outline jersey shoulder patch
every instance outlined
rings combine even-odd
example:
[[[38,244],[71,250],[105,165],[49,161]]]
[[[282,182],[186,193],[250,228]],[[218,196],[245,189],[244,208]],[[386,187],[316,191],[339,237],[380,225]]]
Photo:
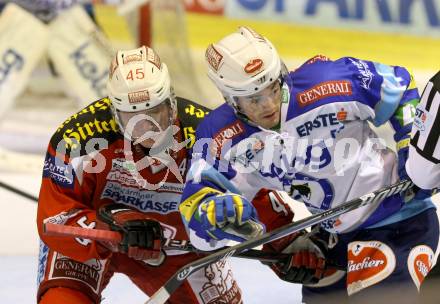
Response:
[[[195,142],[195,134],[198,126],[210,112],[211,110],[199,104],[189,100],[177,96],[177,108],[178,113],[177,115],[179,120],[183,136],[185,140],[189,140],[191,141],[187,144],[187,148],[191,148]]]
[[[93,138],[100,138],[106,140],[108,145],[112,143],[120,137],[118,125],[110,110],[111,101],[107,98],[103,98],[93,102],[68,118],[57,128],[50,141],[51,148],[65,155],[71,155],[74,150],[76,156],[80,156],[88,154],[85,147],[88,141]]]
[[[248,123],[244,119],[240,118],[228,104],[225,103],[213,110],[199,126],[197,133],[197,138],[207,138],[212,139],[217,150],[220,149],[227,140],[232,140],[231,144],[234,145],[255,133],[261,131],[261,129]]]
[[[177,99],[178,117],[183,127],[192,127],[196,129],[199,123],[208,115],[211,110],[210,109],[190,100],[179,97]]]

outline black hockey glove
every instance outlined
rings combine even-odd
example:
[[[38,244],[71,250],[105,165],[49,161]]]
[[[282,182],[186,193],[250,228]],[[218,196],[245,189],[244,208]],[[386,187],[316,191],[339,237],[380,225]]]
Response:
[[[98,226],[122,233],[122,240],[118,245],[114,244],[104,243],[105,246],[114,252],[121,252],[126,254],[131,258],[138,260],[143,260],[152,265],[157,266],[161,264],[165,257],[162,247],[164,240],[162,228],[159,222],[150,218],[142,212],[129,208],[122,204],[109,204],[99,208],[97,216]]]

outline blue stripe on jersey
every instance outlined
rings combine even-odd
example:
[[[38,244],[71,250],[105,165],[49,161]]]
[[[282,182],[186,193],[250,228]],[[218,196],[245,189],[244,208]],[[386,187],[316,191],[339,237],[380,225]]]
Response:
[[[373,121],[375,126],[379,126],[387,122],[394,113],[398,107],[405,91],[410,81],[408,73],[404,73],[401,69],[378,63],[375,63],[375,67],[377,72],[383,77],[383,81],[381,87],[380,93],[381,97],[379,102],[375,105],[375,111],[376,115]]]
[[[216,188],[224,192],[228,191],[234,193],[241,194],[241,192],[232,184],[228,178],[208,164],[202,160],[199,160],[192,164],[190,169],[187,174],[187,181],[189,180],[193,183],[208,181],[208,182],[217,186]],[[204,168],[200,167],[204,166]]]
[[[403,206],[399,211],[388,217],[374,224],[367,227],[368,228],[375,228],[384,226],[399,222],[417,215],[428,209],[432,208],[436,208],[431,199],[432,198],[428,198],[423,200],[412,200],[405,204]]]
[[[400,103],[401,105],[407,103],[409,101],[416,99],[420,99],[419,93],[417,89],[418,88],[413,88],[415,89],[410,89],[406,91],[405,92]]]
[[[360,227],[362,228],[368,227],[377,223],[400,211],[404,203],[402,199],[400,194],[397,194],[383,200],[377,208]]]

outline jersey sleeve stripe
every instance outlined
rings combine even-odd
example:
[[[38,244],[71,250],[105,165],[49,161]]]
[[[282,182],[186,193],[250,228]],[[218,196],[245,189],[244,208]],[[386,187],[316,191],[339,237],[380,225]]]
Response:
[[[440,160],[435,158],[419,148],[420,147],[415,146],[414,147],[418,153],[418,154],[422,156],[426,159],[435,164],[440,164]]]
[[[426,108],[428,105],[432,108],[430,114],[435,117],[429,131],[428,129],[424,134],[419,131],[416,132],[412,141],[412,144],[421,155],[427,159],[436,163],[440,163],[440,144],[439,140],[440,132],[440,93],[436,91],[431,82],[430,91],[425,91],[424,96],[428,95],[426,102]]]
[[[431,78],[425,89],[423,93],[424,94],[428,95],[427,91],[426,93],[425,91],[429,89],[430,90],[429,95],[427,98],[426,110],[429,111],[430,111],[431,106],[434,99],[434,95],[438,92],[440,91],[440,72],[439,72]]]
[[[435,95],[438,93],[433,84],[432,82],[431,85],[431,90],[430,90],[426,106],[426,110],[429,111],[430,111],[432,104],[434,100]]]
[[[422,94],[421,97],[420,102],[420,106],[422,106],[426,109],[427,109],[428,99],[431,92],[433,88],[433,84],[432,82],[428,82],[424,89]],[[429,105],[429,109],[430,107],[432,105]]]

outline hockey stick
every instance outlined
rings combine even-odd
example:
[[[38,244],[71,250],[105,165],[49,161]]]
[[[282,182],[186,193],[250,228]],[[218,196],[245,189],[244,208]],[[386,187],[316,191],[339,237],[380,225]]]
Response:
[[[99,241],[113,242],[118,243],[122,241],[121,234],[118,232],[109,230],[93,229],[89,229],[80,227],[76,227],[50,223],[44,223],[43,228],[43,234],[51,236],[55,236],[76,237],[89,239]],[[268,252],[260,250],[250,249],[237,255],[236,257],[250,259],[268,263],[278,263],[285,259],[289,258],[288,254]],[[213,251],[201,251],[194,247],[190,242],[186,240],[166,239],[162,249],[169,250],[174,250],[185,251],[207,255],[225,249],[221,248]],[[346,270],[346,267],[330,262],[326,264],[330,267],[339,270]]]
[[[14,193],[24,197],[35,202],[38,202],[38,198],[34,196],[19,189],[5,183],[0,181],[0,187],[10,191]]]
[[[291,223],[255,238],[225,249],[216,252],[212,254],[190,263],[180,269],[158,290],[150,297],[146,304],[164,304],[170,296],[183,282],[190,274],[207,265],[226,258],[233,256],[250,249],[281,238],[288,235],[302,230],[309,227],[323,222],[353,210],[379,201],[396,194],[401,193],[414,185],[411,181],[405,180],[362,196],[358,198],[349,201],[337,207],[328,210],[305,218],[296,222]]]
[[[98,241],[113,242],[118,243],[122,241],[121,233],[115,231],[98,229],[90,229],[79,227],[68,226],[59,224],[49,223],[45,223],[43,226],[43,234],[50,236],[60,236],[84,238]],[[236,256],[237,257],[256,260],[269,263],[277,263],[289,257],[289,255],[280,253],[274,253],[251,249]],[[189,241],[172,239],[166,239],[166,240],[162,248],[166,250],[176,250],[192,252],[207,255],[217,251],[201,251],[195,248]],[[331,265],[331,267],[342,270],[341,267]]]

